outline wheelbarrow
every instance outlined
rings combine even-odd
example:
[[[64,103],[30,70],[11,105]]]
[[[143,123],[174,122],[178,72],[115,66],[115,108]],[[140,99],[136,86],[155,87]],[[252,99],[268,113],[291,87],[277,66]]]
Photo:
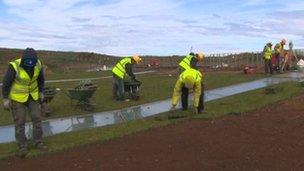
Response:
[[[130,99],[135,100],[139,100],[140,95],[139,90],[140,87],[142,83],[139,81],[124,81],[124,88],[125,92],[128,96]]]
[[[82,84],[82,82],[80,85],[73,89],[67,89],[68,93],[67,95],[71,98],[71,104],[73,100],[75,100],[77,101],[77,105],[75,106],[78,106],[85,110],[86,111],[93,111],[94,109],[94,105],[96,105],[92,103],[91,99],[97,89],[97,86],[92,84],[93,83],[86,83]]]
[[[50,117],[51,111],[48,105],[53,99],[56,94],[56,89],[53,87],[45,87],[44,92],[44,100],[40,102],[40,108],[42,116],[48,117],[49,115]]]

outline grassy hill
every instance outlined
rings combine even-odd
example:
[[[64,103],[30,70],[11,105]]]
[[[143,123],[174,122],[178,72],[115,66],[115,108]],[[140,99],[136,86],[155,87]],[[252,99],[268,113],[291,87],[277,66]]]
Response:
[[[102,54],[91,53],[85,52],[71,52],[49,51],[36,51],[38,52],[38,56],[43,62],[43,64],[47,66],[49,70],[60,71],[62,71],[70,69],[76,69],[87,68],[94,64],[97,65],[102,65],[106,64],[107,65],[114,62],[118,60],[118,58],[113,56]],[[21,57],[23,50],[19,49],[14,49],[0,48],[0,73],[4,73],[3,72],[7,66],[8,62],[18,58]]]
[[[47,51],[41,50],[43,51],[37,51],[39,57],[47,68],[49,72],[58,72],[67,71],[82,70],[96,67],[105,65],[110,66],[114,65],[119,59],[118,56],[114,56],[103,54],[92,53],[86,52],[73,52],[51,51]],[[21,49],[16,49],[0,48],[0,72],[2,75],[6,68],[8,63],[14,59],[21,57],[23,50]],[[162,58],[158,58],[161,63],[167,66],[171,66],[169,65],[176,64],[183,56],[162,56]],[[143,62],[138,67],[145,67],[149,63],[151,59],[155,58],[155,56],[143,56]]]

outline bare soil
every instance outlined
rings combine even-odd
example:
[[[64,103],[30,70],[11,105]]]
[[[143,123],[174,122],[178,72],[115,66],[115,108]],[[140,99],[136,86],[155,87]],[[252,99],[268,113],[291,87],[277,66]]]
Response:
[[[190,120],[181,122],[164,127],[158,128],[112,140],[83,147],[68,150],[40,157],[22,159],[15,157],[0,161],[0,170],[102,170],[201,170],[304,170],[304,95],[288,101],[282,102],[276,104],[245,115],[232,115],[212,120]]]

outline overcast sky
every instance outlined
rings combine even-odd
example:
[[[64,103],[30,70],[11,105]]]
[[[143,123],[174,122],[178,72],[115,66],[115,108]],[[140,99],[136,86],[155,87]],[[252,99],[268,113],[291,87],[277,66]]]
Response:
[[[304,48],[304,0],[292,0],[288,1],[276,0],[170,0],[43,0],[0,0],[0,47],[19,48],[33,47],[37,49],[73,51],[85,51],[118,55],[142,54],[147,55],[168,55],[177,54],[182,55],[189,52],[191,45],[195,51],[202,51],[208,53],[237,52],[244,51],[261,51],[266,42],[271,41],[275,43],[284,37],[294,42],[296,48]]]

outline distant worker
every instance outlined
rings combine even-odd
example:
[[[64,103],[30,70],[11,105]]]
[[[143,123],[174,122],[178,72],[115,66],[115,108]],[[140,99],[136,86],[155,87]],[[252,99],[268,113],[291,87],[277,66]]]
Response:
[[[193,89],[193,99],[194,97],[193,105],[193,109],[195,114],[201,113],[204,109],[204,96],[202,84],[202,74],[198,70],[190,68],[184,71],[180,74],[179,78],[176,83],[175,86],[172,98],[172,109],[176,109],[175,108],[181,96],[182,107],[183,111],[188,109],[188,99],[189,91]]]
[[[113,98],[118,101],[124,101],[124,82],[125,74],[127,73],[130,77],[132,81],[137,81],[135,78],[135,76],[132,70],[134,64],[138,64],[141,62],[141,58],[137,55],[132,55],[134,56],[126,57],[124,58],[117,63],[112,70],[113,76]]]
[[[201,53],[196,53],[195,55],[192,51],[189,55],[185,56],[179,64],[180,68],[180,73],[181,73],[185,70],[190,68],[197,69],[198,69],[197,63],[203,60],[204,56],[204,54],[200,52]]]
[[[276,60],[276,70],[279,72],[281,72],[283,68],[282,67],[283,62],[282,62],[284,58],[284,46],[286,43],[287,42],[286,39],[282,39],[281,42],[276,44],[274,48],[274,56]]]
[[[265,74],[273,74],[272,61],[271,63],[272,53],[272,43],[270,42],[266,44],[263,51],[263,56],[265,64]]]
[[[15,124],[15,136],[19,149],[19,153],[20,157],[25,157],[28,153],[28,146],[25,131],[26,113],[28,112],[32,120],[33,124],[33,138],[34,144],[37,149],[45,151],[47,148],[42,141],[42,136],[41,115],[39,107],[39,101],[43,101],[44,97],[44,76],[41,61],[37,58],[37,54],[35,50],[31,48],[24,49],[24,51],[21,58],[14,61],[10,62],[7,70],[5,75],[3,79],[3,83],[2,92],[4,109],[11,111]]]
[[[298,62],[298,59],[293,49],[294,44],[293,43],[291,40],[289,43],[289,48],[288,52],[290,61],[290,67],[296,67],[296,63]]]

